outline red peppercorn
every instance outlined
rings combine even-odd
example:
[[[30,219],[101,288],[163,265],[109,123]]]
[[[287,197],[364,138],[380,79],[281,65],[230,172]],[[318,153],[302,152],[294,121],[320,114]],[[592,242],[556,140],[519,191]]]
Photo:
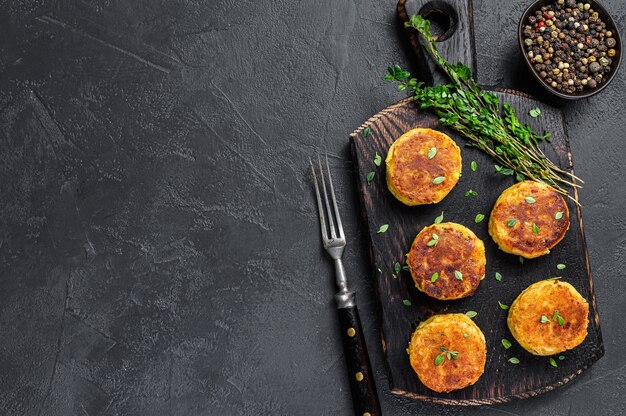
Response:
[[[552,19],[552,15],[551,17],[548,13],[543,13],[544,18],[547,19]]]
[[[541,22],[538,22],[537,27],[537,29],[539,29],[544,26],[545,26],[545,23],[543,21],[539,21]]]

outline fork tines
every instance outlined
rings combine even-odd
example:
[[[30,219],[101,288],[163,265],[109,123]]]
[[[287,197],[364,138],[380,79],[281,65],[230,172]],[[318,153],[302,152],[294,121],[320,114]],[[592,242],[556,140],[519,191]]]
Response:
[[[321,159],[318,157],[319,170],[322,186],[326,211],[326,216],[325,214],[315,169],[310,158],[309,160],[312,172],[319,214],[322,237],[325,243],[332,240],[345,238],[341,220],[338,208],[328,161],[327,154],[325,158],[326,169],[328,177],[328,183],[330,192],[330,202],[327,190]],[[330,230],[330,239],[327,231]],[[331,200],[332,202],[333,210],[331,210]],[[325,218],[328,217],[328,225]]]

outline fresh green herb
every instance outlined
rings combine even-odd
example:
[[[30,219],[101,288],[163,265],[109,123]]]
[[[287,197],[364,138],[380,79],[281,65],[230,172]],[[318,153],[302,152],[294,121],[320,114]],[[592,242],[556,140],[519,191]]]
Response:
[[[480,213],[476,215],[475,219],[475,223],[479,223],[483,221],[485,217],[485,215],[481,213]]]
[[[401,266],[399,262],[395,262],[394,267],[394,269],[395,273],[399,273],[401,270]]]
[[[558,359],[561,361],[565,359],[566,357],[562,355],[560,355],[559,357],[558,355]]]
[[[557,320],[558,324],[561,326],[563,326],[565,321],[564,322],[564,318],[560,315],[558,310],[555,310],[553,316],[551,320],[553,321]]]
[[[509,306],[500,302],[499,300],[498,303],[501,309],[506,310],[510,309],[509,308]]]
[[[443,362],[445,354],[446,353],[439,353],[441,354],[437,355],[434,361],[434,363],[437,367],[439,365]]]
[[[538,117],[541,113],[541,112],[540,108],[536,107],[529,111],[529,115],[534,118]]]
[[[435,218],[434,222],[435,224],[439,224],[443,221],[444,217],[444,213],[443,211],[440,215]]]
[[[389,226],[388,224],[382,224],[377,232],[377,234],[384,233],[388,230]]]
[[[555,219],[558,220],[562,218],[563,216],[563,212],[561,211],[557,211],[555,215]]]
[[[530,196],[526,197],[525,196],[525,201],[530,204],[537,202],[536,201],[536,199]]]
[[[566,268],[566,265],[561,263],[559,264],[557,264],[556,267],[558,270],[562,270]]]
[[[364,137],[368,137],[369,136],[371,131],[370,127],[368,127],[364,129],[363,134]]]
[[[520,360],[516,357],[512,357],[507,361],[510,363],[516,365],[520,363]]]
[[[512,345],[512,344],[509,340],[505,339],[502,339],[501,342],[503,346],[505,349],[509,349]]]
[[[434,283],[438,280],[439,276],[439,274],[440,273],[436,272],[432,274],[430,281],[433,283]]]
[[[518,257],[520,263],[523,264],[524,264],[524,257],[520,256],[519,255],[519,259]]]
[[[372,171],[367,174],[367,183],[370,184],[373,180],[375,176],[375,172],[373,171]]]
[[[509,219],[507,223],[507,226],[512,227],[517,223],[517,220],[515,219]]]
[[[464,338],[468,338],[469,336],[469,334],[467,333],[465,333],[463,334]]]
[[[471,170],[475,172],[477,169],[477,163],[476,161],[472,161],[470,165],[471,169]]]
[[[413,15],[404,26],[415,28],[425,39],[425,48],[435,60],[450,80],[450,84],[446,85],[427,86],[411,77],[409,73],[396,65],[388,68],[388,74],[385,79],[399,82],[399,90],[409,90],[422,109],[430,109],[436,113],[442,125],[451,127],[469,140],[471,144],[492,156],[498,163],[532,180],[544,182],[551,185],[561,193],[567,195],[566,186],[581,186],[574,183],[578,179],[572,174],[560,168],[548,159],[539,147],[539,142],[549,139],[549,134],[541,135],[533,131],[528,125],[520,123],[513,108],[507,103],[503,103],[503,111],[501,112],[500,100],[495,94],[484,91],[476,84],[468,67],[461,63],[454,65],[447,62],[437,50],[436,38],[430,33],[430,22],[419,15]]]
[[[540,321],[543,325],[543,323],[548,323],[550,321],[548,317],[544,315],[542,315],[540,319]]]
[[[464,196],[467,197],[474,197],[478,196],[478,194],[477,192],[470,189],[470,190],[465,193]]]
[[[382,161],[382,157],[376,152],[374,160],[374,164],[377,166],[380,166]]]
[[[467,317],[472,318],[476,317],[478,313],[474,311],[467,311],[465,314]]]
[[[557,362],[553,359],[555,358],[550,357],[549,360],[549,362],[551,366],[556,368],[557,366],[558,368]]]
[[[434,179],[433,179],[432,183],[435,184],[440,184],[445,181],[445,177],[443,176],[439,176]]]
[[[540,229],[539,228],[536,224],[533,224],[532,229],[535,234],[539,234]]]
[[[435,360],[434,361],[435,365],[440,365],[447,356],[448,361],[449,360],[455,360],[458,358],[458,354],[460,354],[456,351],[447,351],[445,347],[441,345],[440,349],[442,352],[436,356]]]
[[[496,164],[494,166],[496,173],[499,173],[506,176],[511,176],[514,174],[514,170],[510,168],[506,168]]]
[[[406,271],[410,271],[410,267],[407,265],[403,265],[402,268],[402,270]]]
[[[437,153],[437,148],[434,147],[430,149],[427,156],[428,156],[428,159],[433,159]]]
[[[496,281],[501,281],[503,277],[501,273],[497,272],[496,271],[495,276]]]
[[[430,247],[437,246],[438,242],[439,242],[439,238],[437,234],[433,233],[432,235],[432,239],[426,245]]]
[[[459,280],[463,280],[463,276],[461,272],[459,270],[455,270],[454,272],[455,278]]]
[[[411,306],[412,304],[410,300],[406,299],[404,299],[403,302],[404,305],[407,306]]]

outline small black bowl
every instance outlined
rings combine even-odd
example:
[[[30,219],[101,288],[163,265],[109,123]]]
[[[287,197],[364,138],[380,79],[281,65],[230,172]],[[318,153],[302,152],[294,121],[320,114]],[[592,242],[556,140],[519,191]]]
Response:
[[[518,41],[521,52],[528,67],[532,73],[542,86],[551,93],[561,98],[569,100],[575,100],[589,97],[598,93],[604,89],[611,81],[619,69],[622,57],[622,44],[620,36],[614,21],[604,7],[598,1],[582,0],[578,0],[590,4],[592,9],[598,12],[600,19],[606,24],[606,28],[612,32],[616,42],[615,48],[617,52],[616,56],[612,58],[611,69],[604,81],[596,88],[592,89],[586,89],[582,91],[569,94],[560,92],[554,89],[542,79],[531,63],[524,46],[523,28],[529,17],[542,7],[548,5],[555,4],[556,0],[536,0],[526,9],[521,18],[518,27]]]

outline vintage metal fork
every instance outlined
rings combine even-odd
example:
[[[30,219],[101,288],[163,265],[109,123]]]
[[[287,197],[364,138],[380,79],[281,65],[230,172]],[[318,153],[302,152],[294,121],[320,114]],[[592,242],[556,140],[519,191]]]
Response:
[[[346,240],[338,208],[327,157],[325,158],[330,196],[330,202],[321,161],[318,157],[319,170],[324,200],[323,204],[315,168],[310,160],[318,208],[323,246],[333,260],[335,265],[336,283],[338,290],[335,296],[338,309],[344,349],[350,383],[355,415],[362,416],[382,415],[379,402],[357,307],[355,301],[355,292],[349,290],[346,274],[342,261],[342,257],[346,244]]]

